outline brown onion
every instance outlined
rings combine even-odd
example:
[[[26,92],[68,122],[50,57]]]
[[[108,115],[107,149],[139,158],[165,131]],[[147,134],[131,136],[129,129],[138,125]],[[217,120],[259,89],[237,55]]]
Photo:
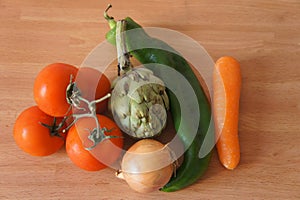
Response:
[[[120,178],[124,178],[130,187],[137,192],[146,193],[158,190],[166,184],[170,179],[174,170],[173,159],[170,151],[168,147],[157,141],[152,139],[144,139],[137,142],[132,146],[129,149],[125,154],[122,160],[121,167],[122,168],[121,173],[116,174]]]

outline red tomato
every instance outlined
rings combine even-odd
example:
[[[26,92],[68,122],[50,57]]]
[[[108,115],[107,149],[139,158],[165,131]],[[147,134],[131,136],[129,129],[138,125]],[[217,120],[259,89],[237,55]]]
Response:
[[[17,145],[24,151],[34,156],[46,156],[54,153],[62,147],[64,143],[64,135],[60,135],[63,137],[52,135],[50,129],[42,125],[41,123],[49,125],[53,125],[54,118],[46,114],[40,110],[36,105],[25,110],[20,114],[15,123],[14,128],[14,138]],[[60,117],[55,125],[57,125],[63,120]]]
[[[99,99],[107,94],[111,91],[111,87],[109,79],[102,73],[99,71],[93,68],[87,67],[81,67],[78,71],[75,81],[77,87],[78,87],[81,92],[82,97],[90,101],[94,100]],[[107,110],[108,99],[96,104],[96,112],[98,113],[102,113]],[[88,108],[86,104],[82,103],[80,106],[86,109]]]
[[[97,115],[101,128],[105,128],[111,131],[104,132],[106,136],[118,136],[118,138],[113,138],[107,139],[97,144],[95,148],[90,151],[85,149],[85,147],[90,147],[94,145],[88,138],[90,131],[96,127],[96,121],[92,118],[83,118],[78,120],[71,128],[68,133],[66,141],[66,151],[69,157],[74,164],[83,169],[89,171],[97,171],[103,169],[112,164],[116,161],[122,152],[123,142],[122,134],[120,130],[116,124],[110,119],[102,115]]]
[[[74,66],[62,63],[55,63],[47,66],[39,72],[35,80],[34,87],[34,98],[39,108],[44,112],[49,115],[59,117],[65,116],[70,106],[66,99],[66,89],[70,82],[71,74],[75,80],[78,69]]]

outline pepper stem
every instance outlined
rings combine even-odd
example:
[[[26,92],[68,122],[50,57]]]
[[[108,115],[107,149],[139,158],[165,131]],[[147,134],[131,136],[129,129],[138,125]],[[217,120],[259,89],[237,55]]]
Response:
[[[118,59],[118,74],[119,76],[121,72],[125,72],[129,71],[132,67],[130,60],[130,55],[127,49],[125,37],[126,27],[126,21],[124,20],[118,20],[116,26],[116,44]]]
[[[112,6],[110,3],[104,12],[104,17],[108,22],[110,29],[112,29],[116,26],[116,22],[112,16],[109,16],[107,12],[108,12],[108,11]]]

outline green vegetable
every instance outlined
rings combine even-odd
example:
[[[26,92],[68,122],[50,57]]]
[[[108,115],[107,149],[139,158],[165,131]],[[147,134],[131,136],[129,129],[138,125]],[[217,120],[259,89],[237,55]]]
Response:
[[[177,134],[187,149],[184,154],[184,160],[182,164],[176,172],[176,175],[160,190],[167,192],[177,191],[196,182],[204,173],[208,167],[211,156],[211,152],[202,158],[199,158],[199,152],[205,137],[208,134],[214,134],[208,130],[211,118],[211,109],[207,98],[196,76],[187,62],[184,58],[177,54],[175,50],[163,41],[150,37],[141,27],[141,26],[128,17],[124,19],[126,22],[126,30],[138,30],[133,37],[128,36],[126,39],[129,52],[139,61],[147,67],[149,63],[153,63],[162,64],[155,68],[154,73],[166,83],[173,78],[160,72],[160,68],[164,65],[171,67],[182,74],[187,79],[194,91],[199,105],[199,110],[201,117],[196,135],[195,137],[191,135],[191,119],[186,119],[181,117],[181,111],[178,96],[176,97],[174,93],[168,90],[168,94],[170,102],[170,109]],[[110,43],[115,44],[116,23],[112,17],[108,16],[105,11],[105,18],[107,19],[111,29],[106,35],[106,38]],[[185,102],[184,102],[191,112],[195,109],[195,105],[189,105],[189,100],[179,84],[175,90],[180,92],[181,97],[185,98]],[[159,48],[149,48],[137,49],[131,45],[138,44],[144,44],[142,43],[152,44],[156,47],[161,47]]]
[[[167,119],[167,111],[169,108],[169,100],[162,80],[155,76],[151,70],[144,68],[132,68],[129,56],[127,52],[124,34],[123,35],[123,30],[125,30],[126,25],[125,21],[121,20],[117,22],[116,29],[117,39],[116,43],[118,56],[118,65],[120,74],[114,82],[113,86],[112,95],[110,99],[110,108],[113,114],[115,120],[120,128],[129,135],[136,138],[149,138],[158,135],[165,127]]]

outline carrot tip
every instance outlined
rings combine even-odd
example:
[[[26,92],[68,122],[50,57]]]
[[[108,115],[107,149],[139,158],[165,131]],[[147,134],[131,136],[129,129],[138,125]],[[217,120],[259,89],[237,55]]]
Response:
[[[233,170],[237,167],[235,166],[231,166],[225,165],[223,164],[224,167],[229,170]]]

